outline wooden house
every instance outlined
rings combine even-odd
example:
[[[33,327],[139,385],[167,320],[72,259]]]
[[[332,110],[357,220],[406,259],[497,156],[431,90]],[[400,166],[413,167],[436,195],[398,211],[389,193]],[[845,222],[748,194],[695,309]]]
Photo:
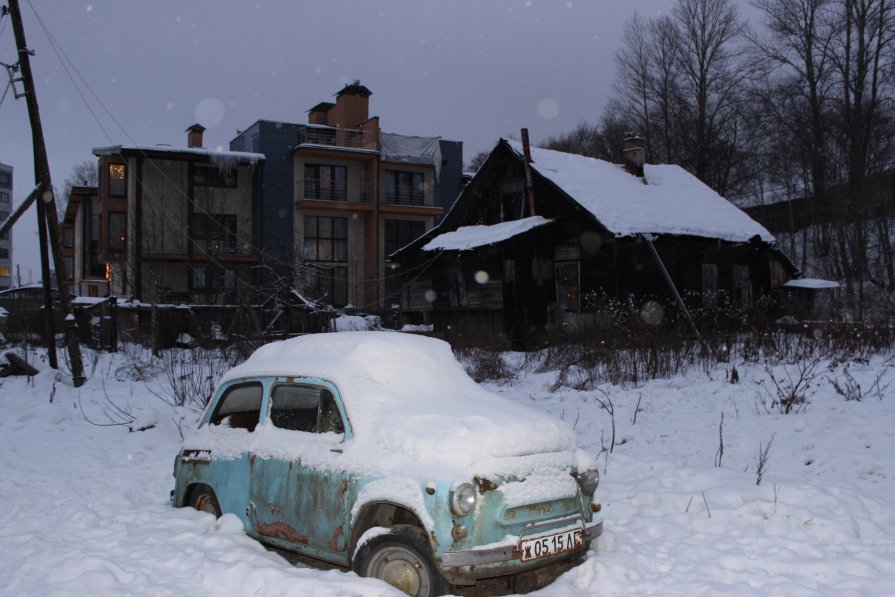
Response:
[[[628,163],[621,166],[592,158],[529,147],[517,141],[501,139],[439,225],[392,255],[392,272],[402,280],[401,306],[408,313],[419,312],[430,318],[437,333],[491,332],[514,345],[524,346],[548,333],[586,329],[607,324],[609,303],[619,300],[639,308],[646,303],[687,312],[731,303],[746,307],[799,272],[774,247],[774,236],[750,217],[677,165],[645,165],[638,137],[626,139]]]

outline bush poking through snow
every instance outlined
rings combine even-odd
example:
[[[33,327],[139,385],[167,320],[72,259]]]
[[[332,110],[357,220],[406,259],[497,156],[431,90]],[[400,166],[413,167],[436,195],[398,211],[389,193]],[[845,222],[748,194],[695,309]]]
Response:
[[[486,381],[507,381],[515,378],[515,373],[504,359],[503,352],[474,347],[455,350],[456,355],[472,379],[479,383]]]
[[[759,444],[759,451],[756,460],[756,486],[760,485],[764,475],[767,470],[769,459],[769,453],[774,437],[773,433],[766,445]]]
[[[222,376],[234,366],[244,360],[239,350],[233,346],[217,348],[200,348],[186,349],[174,348],[163,351],[160,356],[163,377],[166,383],[161,397],[174,406],[185,406],[198,411],[204,409],[210,399]]]
[[[796,363],[792,365],[782,365],[779,369],[783,372],[779,375],[775,375],[771,367],[766,365],[766,371],[773,387],[770,404],[762,400],[766,412],[776,411],[780,414],[800,413],[807,407],[812,389],[818,376],[817,369],[821,357],[814,357]]]

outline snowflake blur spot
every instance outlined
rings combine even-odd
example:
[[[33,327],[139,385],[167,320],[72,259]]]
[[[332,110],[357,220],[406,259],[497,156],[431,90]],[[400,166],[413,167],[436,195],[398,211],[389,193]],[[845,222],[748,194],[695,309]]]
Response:
[[[477,283],[481,285],[487,284],[490,279],[490,275],[484,270],[479,270],[474,274],[474,278]]]
[[[278,210],[277,214],[279,218],[286,218],[288,214],[287,210],[283,209],[279,209],[281,210]]]
[[[602,244],[602,239],[598,232],[591,231],[586,231],[581,235],[580,242],[582,249],[585,253],[592,254],[598,253]]]
[[[430,289],[425,292],[425,298],[428,302],[432,303],[436,300],[437,296],[437,293],[433,290]]]
[[[658,325],[662,320],[664,316],[664,309],[661,304],[655,301],[647,301],[643,306],[640,313],[642,320],[649,325]]]
[[[207,128],[216,127],[223,119],[225,111],[225,107],[222,101],[216,98],[206,98],[199,102],[195,109],[195,115],[196,119],[199,123]]]
[[[89,12],[93,10],[93,6],[92,4],[88,4],[87,6],[86,4],[86,11]]]
[[[559,103],[555,100],[550,98],[546,98],[539,101],[537,105],[537,113],[543,118],[549,120],[556,118],[559,114]]]

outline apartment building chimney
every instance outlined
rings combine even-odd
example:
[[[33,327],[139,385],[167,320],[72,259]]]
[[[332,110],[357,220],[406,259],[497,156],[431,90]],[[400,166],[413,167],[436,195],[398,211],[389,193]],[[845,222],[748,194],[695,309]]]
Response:
[[[369,119],[369,96],[373,94],[368,88],[361,84],[359,80],[356,80],[336,93],[336,106],[328,112],[328,125],[340,128],[355,128]]]
[[[187,128],[186,131],[188,133],[187,146],[189,148],[204,148],[203,138],[203,134],[206,129],[201,124],[196,123]]]
[[[623,153],[625,160],[624,166],[626,171],[631,174],[638,177],[643,178],[644,174],[645,154],[644,141],[638,134],[631,132],[625,134],[623,149]]]

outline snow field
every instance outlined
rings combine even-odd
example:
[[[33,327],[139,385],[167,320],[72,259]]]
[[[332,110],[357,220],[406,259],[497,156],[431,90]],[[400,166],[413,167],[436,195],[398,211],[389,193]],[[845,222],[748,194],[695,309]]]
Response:
[[[763,367],[738,364],[740,384],[725,383],[725,367],[627,387],[601,386],[615,408],[616,444],[611,455],[601,452],[611,438],[611,417],[593,398],[601,393],[564,388],[550,392],[557,373],[524,372],[514,381],[487,388],[574,425],[579,445],[596,458],[603,476],[598,496],[603,505],[604,535],[585,561],[537,595],[895,595],[895,466],[890,458],[895,446],[895,392],[891,389],[858,402],[845,402],[828,380],[842,375],[842,365],[821,370],[802,414],[768,414],[761,403]],[[178,424],[186,430],[195,424],[199,413],[170,407],[139,383],[114,373],[127,362],[122,353],[102,356],[86,386],[76,390],[38,361],[42,373],[33,379],[0,379],[0,539],[5,557],[0,562],[0,595],[395,595],[386,585],[348,573],[295,567],[246,536],[235,516],[215,520],[206,514],[168,506],[172,464],[181,441]],[[86,421],[78,405],[95,423],[104,423],[108,400],[157,427],[133,434],[124,426],[97,426]],[[850,372],[865,390],[888,364],[879,356],[866,363],[850,363]],[[761,485],[756,485],[757,457],[771,440]],[[722,412],[724,451],[720,467],[715,466]],[[160,377],[147,383],[157,393],[163,384]],[[641,408],[632,424],[638,398]]]

